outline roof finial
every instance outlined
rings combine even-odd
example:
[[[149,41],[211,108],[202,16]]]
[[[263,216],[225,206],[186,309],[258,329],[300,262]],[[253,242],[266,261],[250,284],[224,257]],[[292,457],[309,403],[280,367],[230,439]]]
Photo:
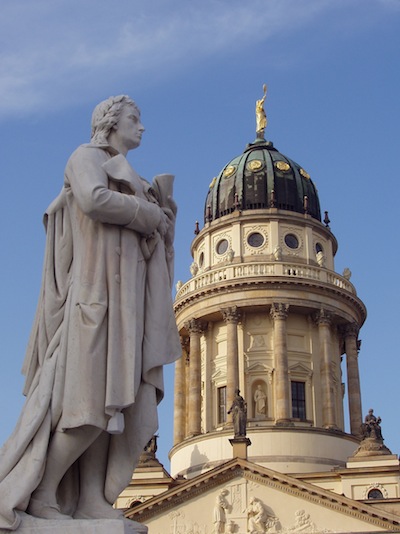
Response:
[[[267,125],[267,121],[266,114],[264,108],[264,104],[266,97],[267,89],[267,85],[263,83],[263,93],[264,93],[262,98],[256,101],[256,105],[255,109],[256,115],[256,131],[258,139],[264,139],[264,135],[265,129]]]

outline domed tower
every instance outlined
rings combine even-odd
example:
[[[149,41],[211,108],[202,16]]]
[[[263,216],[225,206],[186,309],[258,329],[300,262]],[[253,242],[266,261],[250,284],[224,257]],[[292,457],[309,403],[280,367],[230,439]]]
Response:
[[[350,271],[340,275],[333,268],[338,243],[330,230],[327,212],[322,223],[318,194],[315,185],[304,168],[277,150],[264,136],[266,119],[263,107],[266,91],[264,87],[264,97],[256,102],[257,137],[240,155],[231,160],[211,182],[205,204],[204,227],[197,231],[191,247],[193,262],[191,268],[192,278],[178,289],[175,302],[176,318],[182,341],[183,357],[175,366],[174,445],[170,454],[172,475],[194,476],[231,458],[233,451],[228,439],[233,437],[232,421],[228,412],[238,388],[247,402],[247,437],[252,441],[248,451],[249,460],[284,473],[327,471],[337,466],[342,467],[357,447],[362,415],[358,363],[358,333],[366,317],[366,310],[350,280]],[[350,433],[345,432],[343,399],[347,388]],[[345,354],[347,384],[343,384],[341,365]]]

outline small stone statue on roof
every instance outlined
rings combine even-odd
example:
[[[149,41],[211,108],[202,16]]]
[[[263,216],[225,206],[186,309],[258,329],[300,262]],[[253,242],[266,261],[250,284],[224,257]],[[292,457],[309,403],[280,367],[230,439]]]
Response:
[[[385,446],[380,424],[381,422],[381,418],[375,416],[371,408],[365,417],[364,422],[361,426],[361,437],[362,439],[360,445],[353,456],[358,457],[365,456],[388,455],[392,454],[390,450]]]
[[[243,397],[240,394],[240,390],[236,388],[235,397],[231,407],[227,413],[232,415],[233,419],[234,435],[235,438],[242,437],[246,437],[247,411],[247,404]]]
[[[381,421],[381,417],[376,417],[373,412],[373,409],[370,409],[368,413],[365,417],[364,423],[362,426],[362,433],[364,438],[382,439],[382,434],[380,425]]]

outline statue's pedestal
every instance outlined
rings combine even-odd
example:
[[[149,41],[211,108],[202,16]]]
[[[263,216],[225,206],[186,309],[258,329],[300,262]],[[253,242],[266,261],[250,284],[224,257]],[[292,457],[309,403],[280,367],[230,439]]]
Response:
[[[251,443],[250,439],[244,436],[245,437],[236,437],[232,439],[229,439],[230,442],[233,448],[233,458],[247,459],[247,449],[251,444]]]
[[[145,525],[126,519],[80,520],[49,520],[36,518],[25,513],[19,512],[22,521],[15,534],[147,534],[148,530]],[[0,529],[0,534],[12,534],[12,531]]]

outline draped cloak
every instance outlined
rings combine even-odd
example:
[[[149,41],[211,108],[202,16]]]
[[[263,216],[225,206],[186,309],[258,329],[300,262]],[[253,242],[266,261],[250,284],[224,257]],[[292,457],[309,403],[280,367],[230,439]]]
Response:
[[[42,283],[38,307],[23,369],[26,379],[24,393],[27,398],[15,430],[0,451],[0,528],[15,530],[21,522],[16,510],[26,511],[31,495],[43,476],[49,439],[56,428],[64,430],[90,424],[106,431],[112,417],[119,412],[123,414],[125,428],[122,433],[110,435],[104,494],[111,504],[129,483],[140,454],[157,429],[157,404],[163,396],[162,366],[177,359],[181,351],[173,312],[171,295],[173,251],[171,243],[166,244],[157,231],[158,221],[146,218],[149,202],[157,203],[157,183],[153,184],[154,192],[148,183],[139,177],[123,156],[107,146],[82,145],[72,155],[66,167],[64,188],[45,213],[46,247]],[[78,460],[68,471],[59,487],[58,498],[62,511],[72,515],[77,504],[79,464]]]

